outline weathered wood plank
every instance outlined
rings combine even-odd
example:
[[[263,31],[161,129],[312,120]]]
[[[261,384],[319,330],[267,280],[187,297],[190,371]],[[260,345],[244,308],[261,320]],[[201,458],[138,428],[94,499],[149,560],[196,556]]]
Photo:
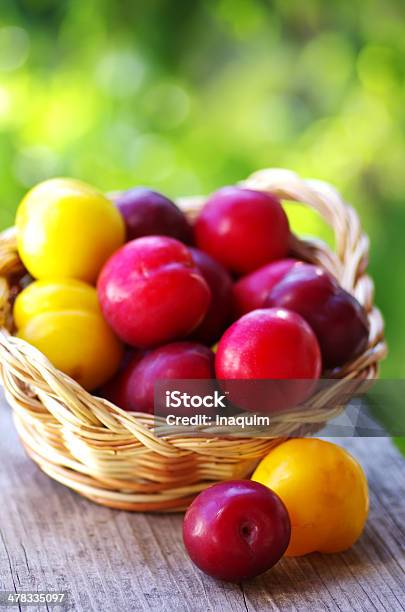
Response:
[[[3,399],[0,409],[0,590],[69,590],[72,609],[101,612],[113,610],[181,610],[200,611],[309,610],[405,610],[405,463],[387,439],[341,440],[362,463],[368,475],[372,494],[370,519],[364,536],[352,550],[340,555],[313,555],[299,559],[284,560],[264,576],[239,586],[221,583],[201,574],[187,558],[181,540],[181,516],[133,514],[111,510],[94,505],[46,477],[25,455],[14,432],[8,408]]]

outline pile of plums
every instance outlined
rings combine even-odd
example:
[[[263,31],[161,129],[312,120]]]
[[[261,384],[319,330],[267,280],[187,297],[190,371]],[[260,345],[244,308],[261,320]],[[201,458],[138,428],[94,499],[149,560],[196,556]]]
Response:
[[[340,287],[335,278],[321,268],[294,258],[290,252],[290,231],[287,216],[275,195],[236,187],[225,187],[210,197],[192,225],[171,200],[146,188],[135,188],[118,196],[115,203],[125,219],[128,242],[107,261],[98,279],[98,295],[104,317],[118,336],[129,348],[120,372],[102,391],[103,395],[126,410],[153,413],[153,390],[156,380],[196,379],[243,380],[271,379],[316,381],[323,373],[343,365],[361,355],[367,347],[369,328],[366,314],[356,299]],[[304,384],[295,388],[294,403],[302,401],[311,391],[312,385]],[[261,411],[259,406],[246,403],[243,408]],[[218,342],[216,355],[211,347]]]

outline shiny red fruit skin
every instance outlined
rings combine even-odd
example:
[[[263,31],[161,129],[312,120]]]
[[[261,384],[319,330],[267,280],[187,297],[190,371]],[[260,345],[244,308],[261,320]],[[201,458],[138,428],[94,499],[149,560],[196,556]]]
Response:
[[[270,292],[275,285],[290,271],[292,267],[301,263],[299,260],[288,258],[272,262],[239,279],[233,286],[233,311],[236,319],[251,311],[264,307]]]
[[[235,322],[225,333],[219,343],[216,355],[216,376],[222,381],[221,386],[229,391],[229,399],[236,405],[251,411],[263,413],[286,410],[305,400],[312,392],[320,375],[322,366],[319,345],[314,333],[306,321],[296,313],[280,308],[257,309],[245,315]],[[263,393],[264,385],[253,386],[233,383],[226,385],[226,381],[246,380],[250,381],[264,380],[268,381],[267,393]]]
[[[211,380],[215,378],[214,354],[208,347],[192,342],[178,342],[165,345],[143,354],[136,355],[119,376],[108,384],[104,396],[124,410],[136,412],[154,413],[154,386],[156,381],[175,380]],[[208,393],[207,385],[203,382],[200,390],[195,383],[195,393]],[[203,414],[209,414],[208,408],[202,408]],[[192,409],[190,415],[198,413],[197,409]],[[159,411],[160,416],[164,412],[161,407]],[[181,414],[171,409],[170,413]]]
[[[189,248],[194,261],[200,272],[210,288],[212,297],[210,305],[206,314],[203,320],[193,332],[191,338],[196,341],[210,346],[216,343],[224,331],[230,319],[232,308],[232,280],[226,269],[209,255],[195,248]]]
[[[272,307],[283,307],[298,313],[307,321],[314,331],[320,344],[324,368],[331,369],[343,365],[361,354],[367,347],[369,332],[369,325],[365,311],[356,299],[340,287],[335,279],[324,270],[313,265],[305,264],[292,269],[271,291],[265,305]]]
[[[289,515],[282,501],[273,491],[261,484],[247,480],[223,482],[212,486],[201,493],[191,504],[185,516],[183,526],[183,538],[186,549],[192,561],[205,573],[218,579],[234,582],[252,578],[268,570],[276,564],[283,555],[289,543],[291,531]]]
[[[115,197],[115,202],[125,221],[127,233],[127,240],[132,240],[143,236],[152,235],[162,235],[172,237],[187,244],[192,244],[192,227],[188,222],[184,214],[170,199],[159,193],[143,187],[137,187],[121,193]]]
[[[227,268],[236,274],[246,274],[274,260],[287,256],[290,231],[287,217],[277,198],[271,194],[235,187],[227,187],[218,191],[211,196],[200,213],[195,224],[195,236],[197,247],[208,253]]]
[[[131,241],[118,250],[105,264],[98,281],[98,292],[101,309],[107,321],[119,337],[129,345],[142,348],[148,348],[188,336],[200,322],[207,312],[211,297],[210,289],[195,265],[188,249],[180,242],[172,238],[160,236],[148,236]]]

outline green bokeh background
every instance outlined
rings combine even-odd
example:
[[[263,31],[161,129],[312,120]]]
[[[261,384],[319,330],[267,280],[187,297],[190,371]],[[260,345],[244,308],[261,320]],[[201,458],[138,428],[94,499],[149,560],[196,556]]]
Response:
[[[109,191],[145,183],[173,196],[209,192],[222,185],[242,179],[255,169],[269,166],[288,167],[308,176],[332,181],[358,209],[372,244],[370,268],[376,284],[376,299],[386,318],[390,355],[382,369],[384,377],[405,377],[404,294],[405,154],[405,4],[400,0],[373,1],[345,0],[330,3],[314,0],[295,2],[252,0],[187,1],[75,0],[2,0],[0,7],[0,227],[12,225],[16,206],[23,193],[38,181],[54,175],[73,175]],[[316,218],[299,215],[295,224],[306,233],[324,233]]]

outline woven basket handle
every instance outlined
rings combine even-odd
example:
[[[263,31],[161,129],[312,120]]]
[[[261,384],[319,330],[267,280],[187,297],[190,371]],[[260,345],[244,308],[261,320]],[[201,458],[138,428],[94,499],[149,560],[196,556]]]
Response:
[[[342,286],[351,292],[355,289],[356,281],[364,272],[368,263],[369,240],[362,230],[358,216],[355,210],[344,201],[340,195],[331,185],[319,180],[303,180],[294,172],[282,169],[270,169],[255,172],[242,184],[246,187],[263,191],[270,191],[282,199],[303,203],[316,210],[326,222],[334,231],[337,260],[339,264],[338,277]]]

